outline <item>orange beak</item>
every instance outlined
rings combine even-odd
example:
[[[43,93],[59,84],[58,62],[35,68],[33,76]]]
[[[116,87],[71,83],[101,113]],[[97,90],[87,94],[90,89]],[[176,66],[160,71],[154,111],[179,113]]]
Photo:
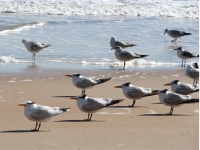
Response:
[[[163,85],[165,86],[170,86],[172,84],[168,83],[166,84]]]
[[[18,106],[26,106],[26,105],[22,103],[23,104],[18,104]]]
[[[120,86],[116,86],[113,88],[123,88]]]
[[[72,77],[72,75],[67,75],[69,74],[65,75],[65,76]]]
[[[159,93],[157,92],[152,92],[151,95],[157,95]]]
[[[77,97],[73,97],[69,98],[72,99],[77,100]]]

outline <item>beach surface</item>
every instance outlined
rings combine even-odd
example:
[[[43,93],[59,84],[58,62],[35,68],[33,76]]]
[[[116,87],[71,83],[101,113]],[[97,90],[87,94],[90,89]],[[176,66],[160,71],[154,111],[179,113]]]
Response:
[[[132,100],[128,99],[123,95],[122,90],[113,87],[126,82],[131,82],[131,84],[143,87],[151,88],[155,90],[168,88],[171,92],[171,88],[162,85],[173,80],[179,80],[186,83],[193,83],[193,80],[184,75],[184,69],[181,67],[175,70],[170,70],[166,69],[160,70],[149,69],[141,70],[128,70],[124,71],[116,69],[110,70],[93,70],[89,69],[75,70],[60,70],[33,68],[29,71],[26,70],[19,73],[5,72],[0,74],[0,122],[1,126],[0,137],[0,149],[9,150],[25,150],[46,149],[51,150],[78,149],[82,150],[85,149],[122,149],[131,150],[135,149],[140,150],[160,150],[164,149],[173,150],[198,150],[199,146],[199,103],[186,104],[175,108],[172,116],[166,115],[171,108],[161,104],[157,95],[137,100],[133,108],[127,106],[132,104]],[[91,89],[86,90],[86,94],[91,97],[96,97],[116,99],[125,99],[121,103],[102,109],[94,114],[90,122],[82,120],[87,118],[87,114],[79,110],[76,104],[76,100],[72,100],[67,97],[81,95],[81,89],[77,89],[72,83],[71,78],[63,75],[74,73],[79,73],[85,76],[100,78],[114,77],[109,82],[96,86]],[[57,106],[61,108],[66,108],[70,107],[71,111],[54,117],[49,121],[42,124],[39,132],[30,132],[30,129],[35,128],[35,122],[29,121],[25,116],[23,107],[18,106],[18,104],[28,100],[34,101],[38,104],[49,106]],[[194,98],[199,98],[199,92],[190,95]]]

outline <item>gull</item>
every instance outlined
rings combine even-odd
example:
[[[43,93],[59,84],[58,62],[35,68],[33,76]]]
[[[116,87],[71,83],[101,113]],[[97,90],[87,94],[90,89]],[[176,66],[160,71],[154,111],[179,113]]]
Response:
[[[191,35],[191,33],[187,33],[184,31],[174,30],[170,30],[166,29],[164,33],[165,34],[166,33],[171,37],[175,39],[170,42],[176,42],[177,38],[181,38],[183,36],[187,35]]]
[[[195,54],[184,50],[182,47],[179,47],[176,49],[173,50],[177,50],[177,56],[182,59],[182,67],[185,67],[186,61],[186,59],[195,58],[195,57],[199,57],[199,55],[195,55]]]
[[[185,75],[192,79],[194,79],[193,85],[197,84],[199,79],[199,65],[196,61],[196,63],[190,64],[188,64],[185,71]]]
[[[199,99],[191,99],[193,98],[189,95],[183,95],[167,91],[169,90],[167,89],[163,89],[165,90],[160,90],[156,92],[152,92],[155,94],[159,94],[159,99],[161,102],[163,104],[167,106],[170,106],[171,108],[169,113],[168,114],[168,115],[172,115],[174,107],[177,107],[184,103],[197,102],[199,102]]]
[[[70,74],[72,75],[67,74],[67,75],[64,76],[72,77],[72,81],[75,87],[76,86],[78,88],[82,89],[82,94],[85,94],[85,89],[90,88],[94,86],[105,82],[110,80],[111,78],[98,79],[94,79],[83,76],[80,74]]]
[[[65,108],[61,109],[58,107],[52,107],[39,105],[35,104],[36,103],[31,101],[27,101],[24,103],[19,104],[19,106],[24,106],[24,113],[27,118],[32,121],[36,122],[36,124],[35,129],[31,130],[32,131],[39,131],[40,125],[41,127],[41,122],[45,122],[51,119],[51,117],[58,115],[70,110],[70,108]]]
[[[141,58],[149,56],[150,55],[142,55],[130,52],[131,51],[123,50],[120,46],[116,46],[114,50],[115,50],[115,56],[118,60],[123,61],[124,61],[124,65],[123,69],[125,69],[126,60],[127,61],[129,61],[134,59]]]
[[[37,53],[42,50],[42,49],[47,47],[51,45],[50,44],[46,44],[34,41],[29,41],[25,39],[23,39],[22,42],[25,46],[28,51],[32,53],[33,53],[32,60],[33,61],[35,61],[35,53]]]
[[[133,99],[133,101],[132,105],[129,105],[129,107],[133,107],[135,103],[136,100],[139,99],[143,98],[144,97],[155,95],[156,94],[151,93],[154,91],[157,91],[155,90],[152,91],[151,88],[146,88],[135,86],[130,84],[130,82],[127,83],[125,83],[119,86],[115,86],[114,88],[122,88],[123,93],[127,98],[132,99]]]
[[[92,113],[97,111],[104,107],[110,106],[111,105],[116,104],[122,101],[123,101],[123,99],[113,100],[112,100],[109,98],[98,98],[88,97],[87,95],[83,94],[81,95],[79,95],[75,97],[71,97],[70,99],[74,99],[77,100],[77,105],[80,110],[84,112],[88,113],[88,118],[84,120],[89,121],[91,121],[92,115]]]
[[[174,80],[169,83],[163,85],[166,86],[171,86],[171,90],[176,93],[184,95],[187,95],[192,93],[197,92],[199,91],[199,87],[195,86],[192,84],[190,84],[179,82],[179,80]]]
[[[110,44],[110,45],[112,48],[110,49],[115,49],[116,46],[119,46],[124,49],[125,48],[130,47],[137,46],[137,45],[124,42],[116,41],[116,38],[115,37],[111,37]]]

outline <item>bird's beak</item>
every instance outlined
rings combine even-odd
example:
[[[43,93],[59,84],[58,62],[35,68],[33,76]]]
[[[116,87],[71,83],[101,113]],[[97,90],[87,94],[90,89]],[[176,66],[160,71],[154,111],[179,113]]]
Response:
[[[120,86],[116,86],[113,88],[123,88]]]
[[[158,94],[158,90],[154,90],[156,91],[152,91],[151,95],[157,95]]]
[[[177,50],[179,49],[175,49],[173,50]]]
[[[167,32],[164,32],[164,36],[165,34]]]
[[[77,100],[77,97],[73,97],[69,98],[72,99]]]
[[[21,103],[22,104],[18,104],[18,106],[27,106],[25,104]]]
[[[112,51],[114,48],[111,48]]]
[[[72,75],[67,75],[69,74],[65,75],[65,76],[72,77]]]
[[[172,84],[168,83],[166,84],[163,85],[165,86],[170,86]]]

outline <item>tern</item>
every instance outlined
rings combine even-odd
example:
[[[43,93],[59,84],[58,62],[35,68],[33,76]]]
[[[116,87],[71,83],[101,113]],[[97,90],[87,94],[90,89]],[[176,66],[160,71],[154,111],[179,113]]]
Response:
[[[185,67],[186,61],[186,59],[194,58],[199,57],[199,55],[195,55],[195,54],[184,50],[182,47],[179,47],[176,49],[173,50],[177,50],[177,56],[182,59],[182,67]]]
[[[23,39],[22,42],[25,46],[28,51],[32,53],[33,53],[32,60],[33,61],[35,61],[35,53],[37,53],[41,51],[43,49],[50,46],[50,44],[46,44],[34,41],[29,41],[25,39]]]
[[[171,87],[172,92],[179,93],[177,94],[187,95],[192,93],[197,92],[199,91],[199,87],[195,86],[192,84],[190,84],[179,82],[179,80],[174,80],[169,83],[163,85],[166,86],[171,86]]]
[[[199,65],[196,61],[196,63],[190,64],[188,64],[185,71],[185,75],[192,79],[194,79],[193,85],[197,84],[199,79]]]
[[[36,103],[31,101],[27,101],[24,103],[19,104],[19,106],[24,106],[24,113],[27,118],[32,121],[36,122],[36,124],[35,129],[31,130],[32,131],[39,131],[40,125],[41,127],[41,122],[45,122],[49,120],[54,116],[58,115],[70,110],[70,108],[65,108],[61,109],[57,107],[52,107],[39,105],[35,104]]]
[[[89,121],[91,121],[92,115],[92,113],[97,111],[104,107],[105,107],[116,104],[122,101],[123,101],[123,99],[113,100],[112,100],[109,98],[98,98],[88,97],[87,95],[84,94],[80,95],[79,95],[75,97],[71,97],[70,99],[74,99],[77,100],[77,105],[80,110],[84,112],[88,113],[88,118],[84,120]]]
[[[187,33],[184,31],[174,30],[170,30],[166,29],[164,33],[165,34],[166,33],[171,37],[175,39],[170,42],[176,42],[177,38],[181,38],[183,36],[187,35],[191,35],[191,33]]]
[[[72,75],[67,74],[67,75],[64,76],[72,77],[72,81],[75,87],[76,86],[78,88],[82,89],[82,94],[85,94],[85,89],[90,88],[94,86],[105,82],[110,80],[111,78],[98,79],[94,79],[83,76],[80,74],[70,74]]]
[[[111,49],[115,49],[115,47],[119,46],[124,49],[125,48],[130,47],[137,46],[137,45],[124,42],[116,41],[116,38],[115,37],[111,37],[110,43]]]
[[[163,89],[165,90],[160,90],[156,92],[153,92],[153,94],[159,94],[159,99],[161,102],[163,104],[167,106],[170,106],[171,108],[169,113],[168,114],[168,115],[172,115],[174,107],[177,107],[184,103],[197,102],[199,102],[199,99],[191,99],[193,98],[189,95],[183,95],[167,91],[169,90],[167,89]]]
[[[125,69],[126,60],[127,61],[129,61],[134,59],[141,58],[149,56],[150,55],[142,55],[130,52],[131,51],[123,50],[120,46],[116,46],[114,50],[115,50],[115,56],[118,60],[123,61],[124,61],[124,65],[123,69]]]
[[[143,98],[144,97],[155,95],[156,94],[151,93],[154,91],[158,91],[156,90],[154,90],[152,91],[151,88],[146,88],[135,86],[130,84],[130,82],[126,83],[125,83],[119,86],[115,86],[114,88],[122,88],[123,93],[127,98],[132,99],[133,99],[133,101],[132,105],[129,105],[129,107],[133,107],[135,103],[136,100],[139,99]]]

